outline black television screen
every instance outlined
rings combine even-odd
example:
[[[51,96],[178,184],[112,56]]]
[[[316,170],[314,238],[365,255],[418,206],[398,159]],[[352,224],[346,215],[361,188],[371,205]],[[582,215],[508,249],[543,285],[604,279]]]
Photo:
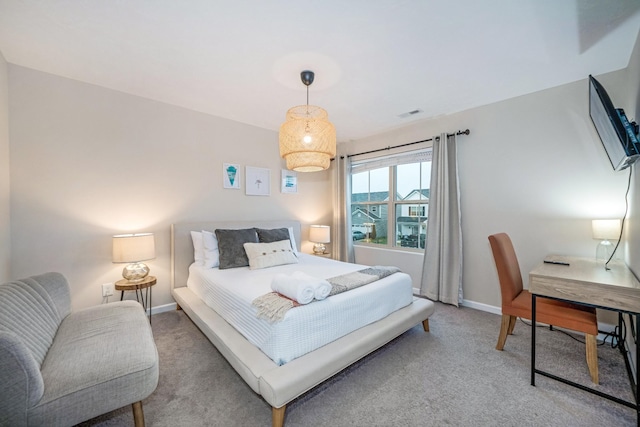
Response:
[[[594,77],[589,75],[589,110],[591,118],[614,170],[619,171],[628,167],[640,158],[640,148],[637,135],[638,131],[636,123],[628,121],[623,109],[616,109],[604,88]]]

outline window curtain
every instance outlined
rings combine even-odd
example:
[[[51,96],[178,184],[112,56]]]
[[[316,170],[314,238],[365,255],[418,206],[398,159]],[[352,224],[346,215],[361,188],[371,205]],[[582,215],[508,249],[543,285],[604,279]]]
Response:
[[[462,301],[462,239],[459,188],[456,147],[456,135],[441,134],[440,137],[434,137],[433,150],[426,242],[422,273],[420,293],[430,299],[458,306]]]
[[[346,156],[336,156],[335,178],[334,205],[334,219],[335,241],[333,246],[334,258],[338,260],[353,263],[355,262],[355,258],[353,245],[351,213],[351,160]]]

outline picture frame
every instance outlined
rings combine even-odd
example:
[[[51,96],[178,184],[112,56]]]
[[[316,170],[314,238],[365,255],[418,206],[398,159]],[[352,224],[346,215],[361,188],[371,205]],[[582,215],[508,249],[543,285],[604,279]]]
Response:
[[[281,172],[281,193],[297,193],[297,173],[294,171],[283,169]]]
[[[239,164],[227,163],[223,163],[222,173],[223,183],[223,188],[228,189],[241,189],[241,173]]]
[[[266,196],[270,196],[270,169],[266,168],[263,168],[247,166],[245,169],[245,191],[246,195]]]

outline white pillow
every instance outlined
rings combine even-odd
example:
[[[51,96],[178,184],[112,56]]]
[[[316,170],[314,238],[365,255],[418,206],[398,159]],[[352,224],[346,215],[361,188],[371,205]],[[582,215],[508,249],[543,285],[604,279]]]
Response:
[[[292,248],[289,240],[283,240],[269,243],[244,243],[243,245],[249,261],[249,266],[251,270],[287,264],[298,263],[298,260]]]
[[[194,260],[196,265],[200,266],[204,265],[204,249],[202,233],[195,231],[191,231],[191,235],[193,243],[194,251]]]
[[[204,258],[204,264],[203,262],[205,268],[213,268],[219,266],[219,254],[218,241],[215,234],[211,232],[203,230],[202,233],[203,238]]]
[[[290,238],[290,243],[295,253],[298,253],[297,245],[296,244],[295,237],[293,229],[293,227],[288,227],[289,234]]]

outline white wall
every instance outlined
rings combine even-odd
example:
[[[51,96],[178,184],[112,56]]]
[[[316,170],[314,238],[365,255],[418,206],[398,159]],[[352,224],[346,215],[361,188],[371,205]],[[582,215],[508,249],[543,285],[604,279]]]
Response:
[[[526,273],[548,253],[595,256],[596,243],[591,236],[591,219],[621,217],[623,213],[627,173],[613,171],[588,114],[588,85],[586,75],[584,80],[436,119],[417,122],[387,133],[343,144],[340,152],[352,153],[425,139],[438,134],[469,128],[472,134],[458,138],[459,168],[464,252],[463,291],[465,300],[496,307],[500,305],[499,285],[487,237],[496,232],[507,232],[513,240],[526,281]],[[384,251],[373,252],[356,247],[356,263],[384,263]],[[422,261],[407,253],[405,262],[414,264]]]
[[[8,80],[8,65],[0,51],[0,283],[10,280],[10,189],[10,164],[9,141]]]
[[[297,219],[305,225],[316,223],[330,224],[332,217],[330,172],[299,174],[298,194],[281,194],[279,184],[283,160],[279,158],[277,133],[266,130],[16,66],[9,65],[11,173],[11,211],[12,277],[18,278],[47,271],[61,271],[71,282],[74,309],[102,302],[100,284],[120,280],[122,265],[111,263],[111,236],[116,233],[149,231],[155,233],[157,258],[146,263],[159,281],[153,291],[153,306],[172,303],[169,286],[170,224],[175,222],[206,220]],[[222,189],[222,165],[223,161],[271,169],[271,193],[270,197],[245,195],[243,190]],[[303,250],[311,253],[311,243],[303,241]],[[303,240],[308,237],[308,227],[303,227]]]
[[[622,76],[616,83],[615,87],[617,99],[620,99],[619,107],[624,109],[630,120],[640,122],[640,33],[639,35],[629,65]],[[632,185],[630,193],[630,206],[628,219],[625,225],[626,237],[626,261],[637,276],[640,275],[640,219],[640,196],[639,192],[640,184],[640,174],[637,170],[640,164],[633,165],[633,176]]]
[[[628,66],[624,73],[615,83],[616,99],[620,99],[619,107],[624,109],[628,117],[633,121],[640,121],[640,33]],[[637,169],[640,165],[638,163],[633,166],[633,174],[630,193],[630,205],[628,217],[625,226],[626,262],[638,278],[640,271],[640,174]],[[636,345],[632,339],[628,339],[627,343],[631,360],[630,364],[634,372],[636,366],[635,357]],[[631,331],[631,327],[627,323],[627,331]]]

